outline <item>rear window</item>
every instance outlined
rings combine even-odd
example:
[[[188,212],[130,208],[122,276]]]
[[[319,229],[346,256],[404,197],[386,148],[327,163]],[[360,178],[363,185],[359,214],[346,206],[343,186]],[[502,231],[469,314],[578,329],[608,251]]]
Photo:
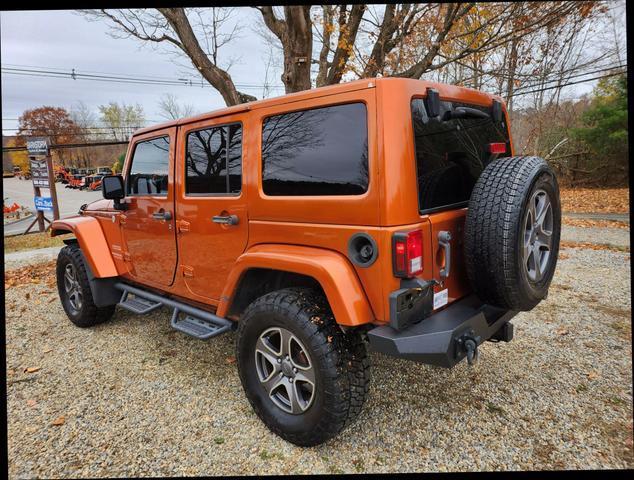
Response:
[[[503,156],[510,154],[509,138],[505,120],[497,124],[490,118],[470,118],[441,120],[446,112],[459,107],[467,107],[479,110],[491,115],[491,108],[455,102],[441,101],[440,116],[429,119],[422,99],[414,99],[411,105],[416,159],[419,205],[420,212],[426,212],[464,206],[468,201],[475,183],[491,157],[487,150],[488,143],[506,143],[506,152]]]
[[[270,117],[264,121],[262,135],[262,162],[263,190],[266,195],[274,196],[287,195],[297,196],[314,195],[360,195],[368,190],[368,142],[366,106],[362,103],[347,104],[294,112]]]

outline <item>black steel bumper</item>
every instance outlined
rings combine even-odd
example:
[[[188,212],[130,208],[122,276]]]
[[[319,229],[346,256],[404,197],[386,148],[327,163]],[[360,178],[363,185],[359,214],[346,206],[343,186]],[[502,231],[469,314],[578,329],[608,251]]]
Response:
[[[518,312],[505,310],[482,303],[474,294],[453,303],[448,307],[401,331],[397,331],[389,325],[376,327],[367,332],[371,349],[390,355],[429,364],[450,368],[467,356],[464,340],[471,339],[478,345],[494,336],[508,342],[512,337],[512,325],[504,326]]]

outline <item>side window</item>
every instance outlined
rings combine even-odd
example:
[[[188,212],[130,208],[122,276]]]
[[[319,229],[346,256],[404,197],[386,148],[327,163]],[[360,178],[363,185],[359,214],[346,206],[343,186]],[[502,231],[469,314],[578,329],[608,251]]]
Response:
[[[241,190],[242,150],[242,127],[239,123],[190,132],[187,136],[186,155],[186,194],[238,194]]]
[[[309,195],[360,195],[368,190],[368,146],[367,113],[364,103],[351,103],[278,115],[267,118],[263,123],[262,140],[262,180],[264,193],[271,196],[290,195],[296,196]]]
[[[133,152],[132,161],[127,181],[127,194],[138,195],[167,195],[168,187],[169,159],[169,137],[165,136],[137,143]]]

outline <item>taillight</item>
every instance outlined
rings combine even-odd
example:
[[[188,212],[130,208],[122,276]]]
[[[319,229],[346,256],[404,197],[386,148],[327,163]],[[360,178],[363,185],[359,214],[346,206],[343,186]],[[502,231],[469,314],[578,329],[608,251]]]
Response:
[[[493,154],[502,154],[506,152],[506,144],[504,143],[492,143],[488,144],[488,153]]]
[[[422,230],[415,230],[408,232],[396,232],[393,236],[393,268],[395,276],[403,278],[410,278],[423,271],[422,258]]]

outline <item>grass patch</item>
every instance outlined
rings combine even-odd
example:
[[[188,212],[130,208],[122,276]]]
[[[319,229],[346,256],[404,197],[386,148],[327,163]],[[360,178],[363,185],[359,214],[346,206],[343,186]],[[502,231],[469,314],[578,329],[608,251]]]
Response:
[[[46,232],[42,233],[37,232],[32,234],[11,236],[12,237],[4,237],[4,250],[5,254],[20,251],[37,249],[63,245],[63,238],[70,238],[65,235],[63,236],[50,237],[50,234]]]
[[[577,386],[575,390],[579,393],[585,392],[588,390],[588,386],[587,385],[582,383]]]
[[[569,248],[577,248],[597,250],[606,250],[629,253],[631,249],[627,246],[616,245],[608,244],[599,244],[588,242],[564,241],[560,241],[560,248],[564,249]]]
[[[284,460],[285,458],[281,453],[277,452],[269,452],[265,450],[264,450],[259,453],[259,457],[263,460],[268,460],[272,459],[277,458],[280,460]]]
[[[491,402],[487,402],[486,405],[488,411],[492,413],[498,414],[504,416],[505,414],[505,410],[501,407]]]

